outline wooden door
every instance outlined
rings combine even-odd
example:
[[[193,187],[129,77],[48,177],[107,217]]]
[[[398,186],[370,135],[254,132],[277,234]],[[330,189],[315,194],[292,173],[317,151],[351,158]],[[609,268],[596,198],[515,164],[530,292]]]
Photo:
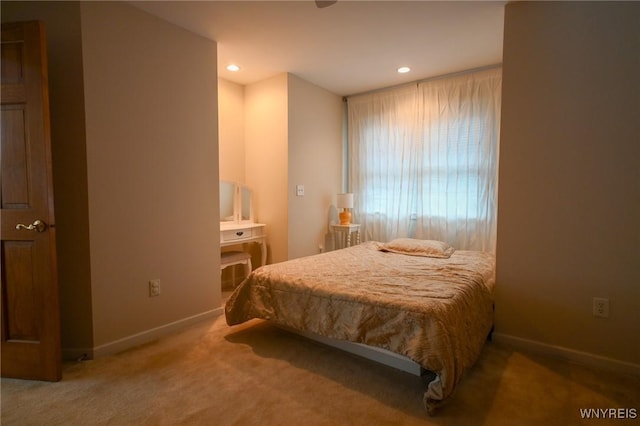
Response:
[[[61,364],[59,302],[57,276],[52,181],[46,48],[44,26],[37,22],[2,24],[1,49],[1,173],[0,177],[1,231],[1,376],[6,377],[56,381],[61,379]]]

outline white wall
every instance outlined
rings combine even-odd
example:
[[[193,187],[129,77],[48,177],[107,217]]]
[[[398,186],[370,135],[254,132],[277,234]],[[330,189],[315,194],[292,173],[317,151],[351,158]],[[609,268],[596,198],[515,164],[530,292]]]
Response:
[[[497,254],[496,330],[499,334],[552,348],[559,348],[634,365],[640,369],[640,197],[640,97],[638,79],[640,72],[640,3],[515,2],[506,5],[505,28]],[[594,296],[609,298],[611,311],[608,319],[592,317],[592,300]]]
[[[343,136],[342,132],[343,116],[343,103],[341,97],[308,82],[290,73],[288,79],[288,132],[288,150],[289,164],[288,187],[288,215],[289,219],[288,254],[290,259],[319,253],[319,246],[325,247],[326,236],[329,232],[330,210],[336,203],[336,194],[342,191],[343,170],[342,165]],[[296,184],[304,185],[305,195],[301,197],[296,195]]]

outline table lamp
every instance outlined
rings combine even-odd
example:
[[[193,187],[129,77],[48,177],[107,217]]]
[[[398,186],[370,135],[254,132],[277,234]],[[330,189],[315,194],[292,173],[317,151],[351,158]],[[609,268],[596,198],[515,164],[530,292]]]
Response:
[[[340,223],[342,225],[349,225],[351,222],[351,212],[347,209],[352,209],[354,205],[354,198],[353,193],[341,193],[337,195],[337,207],[343,209],[343,211],[339,213]]]

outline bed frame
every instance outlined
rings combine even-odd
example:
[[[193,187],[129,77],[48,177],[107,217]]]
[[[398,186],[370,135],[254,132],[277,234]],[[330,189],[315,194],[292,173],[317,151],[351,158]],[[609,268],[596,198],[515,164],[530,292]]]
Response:
[[[425,371],[420,365],[409,358],[384,349],[357,343],[329,338],[311,333],[276,324],[277,327],[287,331],[318,342],[379,363],[411,374],[420,377],[424,375]]]

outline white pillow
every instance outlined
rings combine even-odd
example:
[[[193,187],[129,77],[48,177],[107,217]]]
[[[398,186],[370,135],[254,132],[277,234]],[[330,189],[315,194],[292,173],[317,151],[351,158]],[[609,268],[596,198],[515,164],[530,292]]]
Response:
[[[380,250],[385,251],[415,256],[431,257],[438,258],[449,258],[454,252],[456,249],[444,242],[435,240],[423,240],[407,238],[399,238],[383,244],[380,246]]]

